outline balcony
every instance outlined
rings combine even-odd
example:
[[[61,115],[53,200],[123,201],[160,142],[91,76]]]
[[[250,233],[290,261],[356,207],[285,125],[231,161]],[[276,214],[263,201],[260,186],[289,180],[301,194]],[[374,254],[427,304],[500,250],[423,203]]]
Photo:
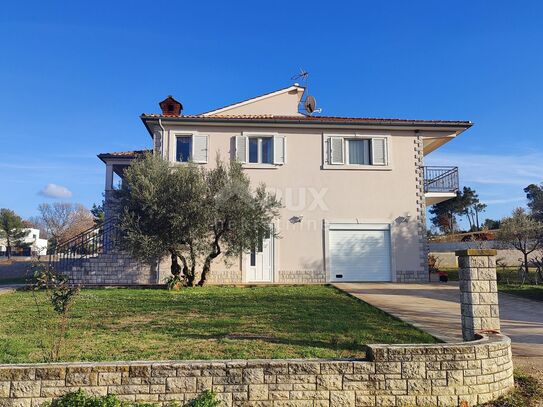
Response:
[[[431,205],[456,197],[459,186],[459,182],[458,167],[426,166],[423,167],[424,177],[424,190],[427,205]]]

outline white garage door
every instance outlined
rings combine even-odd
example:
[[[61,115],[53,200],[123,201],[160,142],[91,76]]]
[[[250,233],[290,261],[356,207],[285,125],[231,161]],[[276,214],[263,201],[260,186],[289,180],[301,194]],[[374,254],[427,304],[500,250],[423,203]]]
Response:
[[[329,230],[329,236],[330,280],[335,282],[346,281],[391,281],[391,258],[389,225],[385,224],[331,224]]]

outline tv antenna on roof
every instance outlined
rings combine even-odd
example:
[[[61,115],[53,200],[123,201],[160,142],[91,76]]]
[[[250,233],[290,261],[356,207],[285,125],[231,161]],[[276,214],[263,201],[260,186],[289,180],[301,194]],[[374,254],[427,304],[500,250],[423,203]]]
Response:
[[[307,82],[309,76],[309,72],[305,71],[304,69],[300,69],[300,72],[297,74],[291,77],[291,80],[296,80],[300,79],[304,82]]]
[[[305,86],[306,90],[303,94],[307,94],[305,100],[301,100],[300,105],[303,105],[303,109],[305,110],[306,114],[311,115],[314,113],[321,113],[323,108],[317,108],[316,100],[314,96],[309,95],[309,87],[308,82],[309,76],[309,72],[303,69],[300,69],[299,73],[291,77],[291,80],[301,80]]]

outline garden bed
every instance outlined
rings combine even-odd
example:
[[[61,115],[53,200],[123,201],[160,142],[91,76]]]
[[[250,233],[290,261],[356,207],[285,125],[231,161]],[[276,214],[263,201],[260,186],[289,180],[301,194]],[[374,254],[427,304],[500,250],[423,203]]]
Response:
[[[434,343],[435,338],[397,319],[330,286],[261,286],[257,287],[211,287],[187,289],[179,291],[124,289],[86,289],[77,297],[70,320],[69,334],[61,357],[65,361],[158,360],[284,358],[339,358],[364,356],[364,343]],[[0,363],[26,363],[44,361],[39,342],[47,343],[53,316],[47,312],[37,313],[32,293],[26,290],[0,296]]]

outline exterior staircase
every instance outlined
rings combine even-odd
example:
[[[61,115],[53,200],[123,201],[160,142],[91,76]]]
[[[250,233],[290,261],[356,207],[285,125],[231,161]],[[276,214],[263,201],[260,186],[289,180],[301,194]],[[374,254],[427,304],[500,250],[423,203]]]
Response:
[[[119,286],[154,285],[158,283],[157,266],[136,261],[127,253],[121,250],[119,246],[120,232],[116,219],[112,219],[99,225],[92,227],[69,240],[55,247],[49,258],[49,265],[57,271],[67,275],[73,284],[89,286]]]

